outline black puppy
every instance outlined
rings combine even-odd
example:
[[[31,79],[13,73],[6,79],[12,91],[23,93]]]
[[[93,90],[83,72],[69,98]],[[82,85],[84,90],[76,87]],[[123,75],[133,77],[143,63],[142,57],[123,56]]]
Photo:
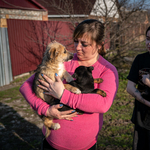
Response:
[[[144,104],[143,104],[139,102],[137,102],[137,121],[140,126],[148,130],[150,130],[150,108]],[[149,74],[150,74],[150,70],[149,69],[145,69],[145,68],[139,71],[139,80],[138,82],[141,87],[142,90],[139,90],[141,94],[142,97],[147,100],[150,101],[150,87],[147,86],[143,84],[142,79],[142,75]]]
[[[69,84],[70,84],[75,87],[79,88],[81,91],[81,93],[95,93],[99,94],[104,97],[106,96],[106,93],[103,91],[99,89],[94,89],[94,83],[100,83],[104,81],[100,78],[96,79],[93,79],[92,72],[92,70],[95,68],[91,66],[92,67],[78,66],[80,67],[76,68],[75,72],[72,76],[74,79],[75,77],[75,80],[70,82]]]
[[[81,93],[96,93],[104,97],[106,97],[106,93],[100,89],[94,89],[94,83],[102,83],[103,81],[104,80],[100,78],[94,79],[92,75],[92,70],[95,68],[91,66],[92,67],[79,66],[75,71],[73,75],[72,76],[75,80],[70,82],[70,83],[67,84],[71,84],[73,86],[78,88],[79,90],[80,88]],[[63,111],[71,109],[71,108],[65,105],[63,107],[58,110]],[[60,102],[60,101],[55,99],[50,105],[59,104]],[[76,110],[80,112],[82,111]]]

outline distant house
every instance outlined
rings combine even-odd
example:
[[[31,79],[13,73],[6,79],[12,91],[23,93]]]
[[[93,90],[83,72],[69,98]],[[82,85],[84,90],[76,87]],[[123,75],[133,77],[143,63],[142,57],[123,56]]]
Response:
[[[115,19],[119,18],[119,14],[118,14],[116,5],[115,5],[114,1],[110,0],[104,0],[106,1],[100,0],[96,0],[93,7],[91,12],[90,15],[90,16],[94,16],[92,17],[96,16],[101,18],[103,22],[104,20],[105,22],[106,13],[107,15],[107,17],[110,18],[117,18]]]

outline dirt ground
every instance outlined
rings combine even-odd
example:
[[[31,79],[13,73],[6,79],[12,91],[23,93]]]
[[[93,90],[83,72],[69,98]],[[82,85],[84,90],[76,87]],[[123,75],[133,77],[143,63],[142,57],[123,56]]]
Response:
[[[43,125],[42,121],[41,120],[33,111],[27,103],[22,97],[18,99],[14,100],[11,99],[11,96],[10,98],[6,98],[1,101],[0,104],[0,149],[3,150],[40,150],[41,143],[42,139],[42,133],[41,129]],[[9,89],[18,85],[21,85],[21,83],[14,83],[9,85],[8,85],[1,87],[0,86],[0,91]]]

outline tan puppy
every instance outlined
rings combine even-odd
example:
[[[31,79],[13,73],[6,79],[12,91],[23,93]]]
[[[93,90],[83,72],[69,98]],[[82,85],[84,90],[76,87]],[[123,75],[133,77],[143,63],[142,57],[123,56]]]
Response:
[[[73,54],[66,50],[66,48],[61,44],[55,41],[48,45],[43,58],[42,62],[38,67],[35,72],[35,77],[33,85],[33,90],[37,96],[44,100],[46,102],[51,105],[55,105],[55,101],[53,97],[49,95],[44,95],[43,90],[36,85],[38,85],[41,83],[37,80],[39,79],[43,79],[44,78],[40,75],[43,74],[44,74],[51,78],[54,82],[55,80],[55,73],[57,73],[63,81],[65,78],[67,82],[71,82],[73,79],[72,77],[64,68],[63,62],[67,61],[73,58]],[[46,128],[46,137],[48,137],[50,133],[49,127],[55,130],[59,129],[60,127],[59,123],[53,123],[53,118],[45,117],[45,116],[43,117],[41,116],[44,122],[44,124]],[[65,88],[74,93],[79,94],[82,92],[79,89],[68,84],[67,85],[66,83]]]

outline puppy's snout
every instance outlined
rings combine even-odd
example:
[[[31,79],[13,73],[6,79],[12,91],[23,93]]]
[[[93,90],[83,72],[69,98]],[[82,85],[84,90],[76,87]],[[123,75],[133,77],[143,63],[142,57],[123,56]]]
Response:
[[[69,53],[69,59],[72,59],[73,57],[73,53]]]
[[[73,57],[73,55],[72,55],[68,58],[72,59]]]

